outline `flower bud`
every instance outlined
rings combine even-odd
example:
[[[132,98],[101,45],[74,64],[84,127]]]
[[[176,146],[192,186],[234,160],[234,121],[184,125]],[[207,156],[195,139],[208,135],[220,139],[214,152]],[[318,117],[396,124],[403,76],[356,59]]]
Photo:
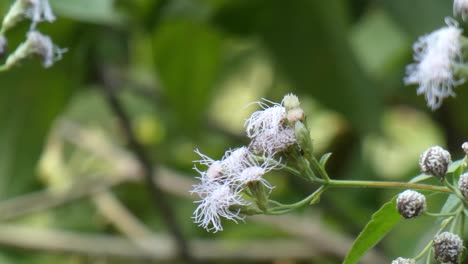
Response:
[[[464,196],[462,197],[468,198],[468,173],[465,173],[461,175],[458,182],[458,188],[462,194]]]
[[[441,178],[441,181],[443,181],[448,169],[448,166],[451,162],[451,157],[450,153],[439,146],[435,146],[426,150],[420,157],[419,165],[423,173],[439,177]]]
[[[400,258],[396,258],[398,259],[393,260],[391,264],[415,264],[415,260],[413,259],[409,259],[398,257]]]
[[[462,148],[466,155],[468,155],[468,142],[464,142],[462,145]]]
[[[413,218],[418,216],[425,211],[426,207],[426,201],[425,196],[415,191],[411,190],[406,190],[398,195],[396,202],[397,202],[397,208],[399,212],[404,218],[408,219]]]
[[[436,260],[442,263],[458,263],[458,259],[463,249],[463,242],[458,235],[448,232],[443,232],[434,238],[432,247],[434,252],[434,256]]]
[[[297,122],[296,121],[294,130],[297,141],[299,145],[303,152],[309,154],[307,155],[312,155],[313,151],[313,146],[312,141],[310,137],[310,133],[306,126],[301,122]]]
[[[282,101],[282,104],[285,108],[288,111],[292,109],[298,108],[300,107],[300,103],[298,97],[295,95],[291,93],[286,95],[285,95]]]

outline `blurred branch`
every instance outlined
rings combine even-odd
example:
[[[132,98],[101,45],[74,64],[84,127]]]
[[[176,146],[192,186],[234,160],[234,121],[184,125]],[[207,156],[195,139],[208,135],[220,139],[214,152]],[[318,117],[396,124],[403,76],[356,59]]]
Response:
[[[14,225],[0,225],[0,244],[23,249],[70,253],[92,256],[160,261],[174,261],[177,257],[177,250],[172,240],[168,237],[158,235],[145,240],[141,240],[139,244],[146,244],[145,248],[151,248],[151,251],[145,250],[124,238],[108,235],[86,234],[54,230],[40,230],[32,228]],[[301,241],[297,240],[255,240],[249,239],[248,241],[202,240],[190,240],[190,246],[194,249],[193,257],[198,260],[211,260],[222,259],[258,261],[263,260],[290,259],[309,259],[318,256],[318,252]]]
[[[109,191],[104,191],[104,192],[94,195],[93,200],[99,211],[116,229],[145,251],[153,251],[153,248],[147,243],[144,241],[151,240],[152,232],[137,218]]]
[[[133,131],[130,118],[128,115],[124,106],[119,99],[115,91],[118,86],[113,80],[107,76],[103,68],[101,74],[103,85],[103,92],[111,109],[119,120],[124,133],[129,144],[130,149],[138,160],[143,170],[143,176],[147,186],[152,196],[154,204],[161,213],[163,220],[174,237],[179,249],[181,257],[187,262],[191,262],[191,259],[187,243],[180,229],[177,224],[176,218],[170,205],[167,200],[163,191],[153,180],[153,166],[142,145],[138,141]]]

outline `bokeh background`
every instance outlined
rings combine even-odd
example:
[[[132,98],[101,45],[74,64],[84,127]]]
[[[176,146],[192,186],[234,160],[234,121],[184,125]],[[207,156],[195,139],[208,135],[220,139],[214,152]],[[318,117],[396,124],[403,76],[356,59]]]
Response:
[[[135,158],[116,117],[107,104],[103,90],[112,89],[123,102],[130,116],[132,127],[155,167],[155,177],[176,216],[175,223],[191,246],[192,252],[202,263],[340,263],[356,236],[377,209],[396,194],[399,190],[333,189],[323,195],[320,203],[284,217],[248,217],[245,223],[224,222],[224,231],[215,234],[209,233],[193,224],[191,216],[196,205],[188,192],[195,179],[192,160],[196,159],[195,148],[216,159],[221,158],[225,150],[248,144],[243,127],[244,121],[256,108],[248,104],[263,98],[278,102],[290,91],[299,96],[306,113],[317,155],[333,152],[327,168],[332,178],[406,181],[418,174],[418,157],[427,147],[438,144],[448,148],[455,160],[462,157],[460,146],[468,137],[468,87],[456,87],[457,97],[448,99],[439,110],[432,112],[425,105],[424,98],[416,95],[416,87],[403,87],[404,68],[412,61],[412,45],[419,36],[444,26],[444,17],[452,15],[452,0],[335,0],[325,1],[303,0],[49,0],[59,20],[54,23],[41,23],[38,30],[51,36],[58,46],[69,48],[64,58],[49,69],[42,68],[38,60],[30,59],[10,72],[0,73],[0,263],[50,264],[61,263],[177,263],[177,251],[160,211],[156,210]],[[434,219],[423,217],[416,220],[401,222],[361,263],[386,263],[399,256],[413,256],[433,235]],[[284,202],[295,202],[315,189],[289,174],[273,173],[267,178],[275,187],[273,197]],[[24,23],[7,34],[11,51],[23,40],[29,25]],[[432,194],[429,198],[429,210],[436,211],[447,197]],[[12,1],[0,1],[0,15],[5,15]]]

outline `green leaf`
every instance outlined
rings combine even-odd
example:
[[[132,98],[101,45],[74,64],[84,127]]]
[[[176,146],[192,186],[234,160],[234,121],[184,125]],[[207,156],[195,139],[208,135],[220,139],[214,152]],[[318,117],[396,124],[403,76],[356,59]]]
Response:
[[[378,243],[400,220],[401,218],[396,209],[396,197],[391,201],[385,204],[375,213],[374,213],[370,222],[366,226],[354,242],[343,263],[344,264],[351,264],[358,263],[359,259],[370,249]]]
[[[70,18],[84,22],[99,24],[112,25],[122,25],[126,22],[123,15],[117,12],[114,7],[114,0],[69,0],[65,1],[61,0],[51,0],[51,5],[54,11],[57,15]]]
[[[345,1],[321,1],[301,0],[291,1],[286,4],[282,1],[250,0],[252,1],[228,1],[225,7],[219,9],[214,19],[220,26],[230,31],[259,36],[271,55],[275,66],[286,78],[300,95],[305,94],[312,96],[323,105],[339,112],[347,119],[355,130],[363,134],[376,129],[382,110],[381,96],[380,91],[370,81],[359,64],[349,43],[348,34],[349,24],[347,18],[348,10]]]
[[[154,35],[153,48],[157,70],[168,103],[173,112],[172,120],[175,121],[177,126],[191,129],[184,132],[193,131],[193,128],[199,126],[203,113],[212,98],[212,92],[215,86],[216,81],[220,72],[222,48],[222,39],[220,33],[209,26],[205,24],[185,21],[167,21],[158,28]]]
[[[447,199],[442,208],[440,213],[444,214],[452,212],[455,207],[461,202],[459,198],[454,194],[450,194],[447,198]]]
[[[326,153],[323,155],[322,156],[320,159],[319,163],[320,163],[324,168],[329,158],[331,157],[332,153],[330,152],[331,153]]]
[[[425,174],[420,174],[412,178],[409,182],[411,183],[415,183],[423,181],[434,177],[434,176],[429,175]]]

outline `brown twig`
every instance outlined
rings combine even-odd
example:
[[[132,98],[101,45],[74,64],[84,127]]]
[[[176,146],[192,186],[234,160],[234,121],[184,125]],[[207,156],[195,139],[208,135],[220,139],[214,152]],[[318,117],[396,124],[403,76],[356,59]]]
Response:
[[[153,199],[153,201],[157,208],[161,213],[163,220],[172,234],[178,246],[181,257],[188,263],[194,262],[193,261],[190,256],[188,245],[180,229],[177,224],[176,218],[171,207],[167,201],[166,196],[162,190],[153,180],[153,165],[146,153],[142,145],[138,141],[134,133],[131,125],[131,121],[123,105],[115,93],[116,88],[110,80],[107,80],[105,73],[102,74],[104,84],[102,89],[110,108],[118,119],[128,142],[130,150],[132,151],[143,169],[143,176]]]

